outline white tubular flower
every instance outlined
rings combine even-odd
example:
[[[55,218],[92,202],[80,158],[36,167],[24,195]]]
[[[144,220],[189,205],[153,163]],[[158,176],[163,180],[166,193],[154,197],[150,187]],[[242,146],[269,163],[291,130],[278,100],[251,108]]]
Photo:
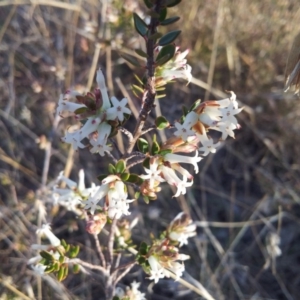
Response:
[[[115,97],[111,97],[111,101],[113,105],[112,107],[107,109],[107,120],[115,120],[116,118],[120,121],[122,122],[124,119],[124,114],[131,114],[131,110],[130,109],[126,107],[127,102],[128,102],[126,98],[124,98],[120,101]]]
[[[72,145],[73,148],[76,152],[78,149],[79,148],[83,148],[87,147],[85,145],[81,143],[81,141],[80,137],[79,132],[67,132],[65,136],[61,138],[62,142],[64,142]]]
[[[52,233],[51,229],[50,224],[43,224],[41,229],[40,227],[36,232],[36,234],[40,236],[45,235],[48,239],[53,247],[56,247],[60,245],[61,243],[59,239]]]
[[[108,95],[107,89],[105,83],[105,81],[103,73],[101,69],[98,69],[96,77],[96,80],[99,88],[101,92],[103,103],[102,108],[106,110],[107,109],[111,107],[111,106]]]
[[[66,207],[69,211],[73,211],[77,214],[81,214],[81,210],[78,210],[77,206],[82,204],[82,200],[92,194],[93,194],[96,188],[95,184],[92,184],[90,188],[85,188],[84,177],[84,171],[81,169],[79,172],[79,180],[78,184],[70,179],[63,176],[63,172],[60,173],[57,179],[57,183],[61,182],[65,182],[68,188],[62,188],[54,187],[53,192],[54,190],[53,198],[56,204]]]
[[[191,73],[192,67],[189,65],[184,65],[186,66],[181,66],[179,70],[177,69],[165,69],[162,71],[161,78],[162,76],[165,81],[170,81],[174,79],[180,78],[184,79],[188,81],[188,83],[191,81],[192,77]]]
[[[181,124],[177,122],[175,122],[174,126],[176,127],[177,131],[174,132],[174,135],[180,137],[185,141],[187,141],[188,137],[196,135],[195,134],[195,132],[189,128],[191,128],[191,125],[188,125],[188,126],[184,123],[185,124]]]
[[[177,187],[177,191],[175,195],[172,197],[178,197],[179,195],[187,193],[186,192],[186,187],[188,187],[192,185],[193,184],[192,180],[191,182],[187,182],[187,177],[185,176],[184,175],[182,180],[178,177],[173,169],[165,166],[163,165],[162,165],[158,167],[161,171],[165,180],[171,185]]]
[[[88,138],[89,135],[93,132],[97,130],[101,122],[101,119],[98,117],[89,117],[86,122],[83,126],[79,131],[80,140],[85,139],[83,138]]]
[[[228,107],[222,108],[220,108],[220,110],[222,114],[222,121],[224,121],[233,124],[237,126],[238,124],[237,120],[234,116],[243,110],[243,108],[235,108],[235,106],[233,102],[231,102]]]
[[[62,115],[63,111],[70,112],[68,113],[73,113],[78,109],[82,108],[86,108],[86,105],[72,102],[68,101],[66,101],[63,94],[61,94],[59,100],[57,110],[57,114]]]
[[[145,295],[145,293],[142,293],[138,290],[141,284],[135,281],[131,283],[131,288],[129,289],[127,289],[126,294],[129,298],[131,300],[146,300]]]
[[[155,182],[162,182],[166,181],[161,177],[161,170],[158,169],[158,160],[156,159],[151,159],[150,164],[150,169],[148,169],[144,168],[144,169],[147,174],[148,175],[140,175],[141,178],[149,181],[149,187],[152,189],[154,186]]]
[[[164,269],[159,263],[155,256],[150,256],[148,259],[149,264],[151,269],[150,271],[150,275],[149,280],[154,280],[154,281],[156,284],[159,280],[160,279],[165,277]]]
[[[90,150],[91,153],[99,153],[101,157],[105,155],[105,152],[109,152],[112,151],[112,147],[108,146],[107,143],[107,139],[111,131],[111,127],[110,125],[106,123],[102,123],[97,130],[98,135],[96,139],[96,140],[92,138],[90,140],[91,145],[93,146]]]
[[[44,272],[47,267],[48,266],[46,266],[42,264],[38,264],[36,265],[32,265],[31,267],[34,272],[37,276],[41,276],[45,275],[45,272]]]
[[[223,134],[222,135],[220,139],[224,141],[228,136],[235,138],[235,135],[233,130],[237,129],[241,126],[237,125],[237,126],[231,123],[225,122],[218,122],[215,126],[209,127],[214,130],[219,131]]]
[[[129,203],[133,202],[135,200],[131,200],[127,199],[128,195],[127,193],[125,184],[121,181],[116,181],[114,185],[114,187],[109,190],[107,195],[108,197],[108,214],[109,218],[114,219],[114,218],[119,219],[123,215],[130,215],[129,208]]]
[[[177,185],[177,191],[173,197],[177,197],[182,194],[183,195],[187,194],[186,193],[186,187],[189,187],[193,185],[193,181],[189,182],[187,182],[187,178],[184,176],[182,181]]]
[[[185,267],[183,263],[179,263],[179,262],[174,261],[170,263],[170,267],[167,269],[169,270],[176,275],[176,280],[177,280],[181,277],[182,277],[184,270],[185,272]],[[169,277],[168,273],[166,271],[166,277]]]
[[[104,184],[102,185],[97,187],[97,188],[89,197],[87,201],[82,201],[82,205],[83,203],[85,205],[84,209],[86,210],[90,210],[91,214],[94,214],[95,211],[98,203],[102,198],[106,196],[109,190],[109,186],[108,184]]]
[[[199,121],[205,125],[209,127],[213,126],[214,125],[221,120],[222,113],[221,112],[217,107],[206,107],[203,112],[199,116]]]
[[[187,245],[188,243],[188,238],[192,237],[196,235],[196,225],[192,223],[192,221],[188,216],[188,215],[182,212],[175,217],[168,227],[167,231],[168,233],[168,238],[179,243],[179,248],[183,245]],[[185,260],[189,258],[190,257],[183,254],[180,254],[180,258],[177,259],[181,260]]]
[[[181,230],[171,231],[169,235],[169,238],[174,241],[178,241],[179,243],[179,247],[181,247],[188,244],[188,238],[192,237],[196,235],[196,226],[195,224],[191,224],[187,226],[182,228]]]
[[[204,153],[200,154],[204,156],[205,156],[209,154],[211,151],[211,153],[215,153],[216,152],[216,148],[220,145],[220,142],[217,142],[215,145],[212,138],[208,138],[205,131],[204,131],[202,135],[198,134],[197,135],[202,145],[202,147],[199,147],[199,151],[203,151]]]
[[[202,158],[198,156],[198,154],[197,150],[194,157],[192,157],[181,155],[170,153],[169,153],[164,156],[164,160],[170,162],[171,164],[176,163],[185,163],[192,164],[194,167],[195,174],[199,172],[199,169],[197,163],[201,161]]]

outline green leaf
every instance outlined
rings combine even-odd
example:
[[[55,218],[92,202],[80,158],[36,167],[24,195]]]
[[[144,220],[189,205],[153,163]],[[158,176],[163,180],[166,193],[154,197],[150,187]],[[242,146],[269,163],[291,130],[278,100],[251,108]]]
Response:
[[[115,167],[116,173],[120,174],[124,172],[126,168],[126,164],[124,160],[123,161],[122,159],[118,161]]]
[[[52,272],[55,271],[55,265],[50,265],[49,267],[48,265],[44,272],[47,274]]]
[[[143,50],[139,49],[136,49],[135,52],[142,57],[148,58],[146,57],[148,57],[147,52],[146,54]]]
[[[133,16],[135,28],[136,30],[140,35],[144,37],[147,34],[148,28],[147,24],[135,13],[133,13]]]
[[[167,15],[167,8],[162,8],[164,9],[161,9],[159,17],[159,21],[164,21]]]
[[[175,30],[173,31],[172,31],[168,33],[161,38],[159,42],[159,45],[162,46],[172,43],[179,35],[181,32],[181,30]]]
[[[134,198],[137,199],[138,199],[140,195],[140,192],[138,190],[136,193],[135,191]]]
[[[64,239],[61,239],[61,245],[66,249],[68,244],[66,242]]]
[[[151,150],[151,154],[154,155],[155,155],[160,151],[160,147],[157,141],[156,140],[156,134],[155,136],[154,134],[153,139]]]
[[[81,114],[87,111],[89,109],[86,107],[83,107],[76,109],[74,112],[76,115]]]
[[[97,175],[97,179],[101,182],[102,182],[102,180],[106,178],[108,175],[106,174],[102,174],[98,176]]]
[[[149,197],[144,195],[143,194],[143,199],[146,204],[149,204]]]
[[[143,255],[147,255],[149,248],[149,246],[144,242],[142,242],[139,248],[139,254],[145,256]]]
[[[172,153],[172,150],[170,149],[164,149],[166,150],[162,150],[158,153],[162,156],[163,156],[167,154]]]
[[[164,20],[165,21],[160,22],[160,25],[164,26],[175,23],[176,22],[181,18],[178,16],[174,16],[176,17],[172,17]]]
[[[130,175],[130,173],[122,173],[121,176],[120,175],[122,181],[127,181]]]
[[[162,47],[156,58],[156,63],[164,57],[167,57],[165,56],[169,55],[169,57],[167,61],[166,62],[171,59],[172,59],[175,53],[176,49],[176,47],[172,44],[168,45],[167,45],[163,47]]]
[[[110,174],[115,174],[116,171],[114,166],[111,164],[108,165],[108,170]]]
[[[62,281],[63,280],[64,272],[65,272],[64,269],[66,267],[61,267],[58,272],[57,277],[58,281]]]
[[[75,245],[77,246],[71,246],[71,248],[69,252],[69,256],[70,258],[74,258],[77,257],[78,253],[79,254],[80,249],[79,245]]]
[[[182,1],[180,0],[167,0],[166,6],[169,7],[173,7],[177,5]]]
[[[186,106],[183,106],[183,108],[182,106],[183,114],[185,117],[188,113],[189,112]]]
[[[119,55],[121,56],[121,57],[133,65],[139,67],[141,66],[139,62],[136,57],[123,53]]]
[[[138,184],[141,178],[136,174],[131,173],[128,178],[127,181],[128,182],[137,184],[137,182]]]
[[[143,138],[139,138],[137,142],[137,144],[139,151],[145,154],[149,151],[149,146],[148,142],[144,139]]]
[[[166,94],[159,94],[161,95],[156,95],[157,100],[158,99],[166,97]]]
[[[153,7],[153,3],[149,0],[144,0],[144,2],[147,7],[148,9],[149,7],[149,9]]]
[[[201,102],[201,99],[198,99],[198,100],[194,102],[194,104],[190,107],[189,112],[190,112],[196,108]]]
[[[144,83],[142,81],[138,76],[139,75],[134,74],[135,79],[142,85],[144,85]]]
[[[143,162],[142,164],[144,168],[149,169],[150,169],[150,157],[147,157]]]
[[[134,91],[142,93],[144,92],[144,89],[134,84],[132,85],[132,89],[134,89]]]
[[[158,32],[155,33],[148,37],[149,40],[154,40],[158,39],[162,37],[162,33]]]
[[[80,266],[78,264],[74,264],[73,267],[73,273],[75,274],[79,273],[80,269]]]
[[[68,266],[64,266],[66,267],[63,267],[64,272],[62,280],[63,280],[67,277],[69,269],[68,270]]]
[[[41,257],[49,261],[54,261],[55,259],[49,252],[45,251],[42,251],[39,253]]]
[[[169,126],[169,122],[168,121],[165,117],[161,116],[160,115],[157,119],[156,117],[155,123],[156,127],[160,130],[164,129]]]
[[[156,66],[161,66],[167,62],[171,59],[171,56],[168,54],[164,56],[163,57],[156,61]]]

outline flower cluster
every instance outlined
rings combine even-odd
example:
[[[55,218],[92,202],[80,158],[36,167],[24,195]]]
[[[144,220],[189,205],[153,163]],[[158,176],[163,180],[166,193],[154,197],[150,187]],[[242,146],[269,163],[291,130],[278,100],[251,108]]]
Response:
[[[59,101],[57,109],[57,113],[62,116],[66,113],[75,115],[77,119],[81,121],[84,125],[78,129],[74,126],[70,128],[62,139],[62,141],[71,144],[75,150],[86,147],[82,142],[86,137],[89,141],[91,153],[98,153],[102,156],[104,156],[105,152],[109,152],[113,149],[108,143],[108,138],[115,130],[119,123],[124,122],[126,115],[130,115],[131,111],[126,107],[127,99],[123,98],[120,102],[114,96],[109,99],[102,70],[98,69],[96,78],[99,89],[96,89],[94,94],[90,93],[84,96],[75,91],[68,91],[65,95],[61,95]],[[70,102],[71,98],[76,98],[79,103]]]
[[[129,203],[134,201],[135,199],[131,200],[127,199],[128,195],[126,186],[118,175],[109,175],[102,180],[102,185],[97,187],[94,193],[90,195],[90,197],[84,202],[86,210],[90,210],[91,213],[94,214],[98,204],[101,199],[105,198],[104,207],[103,205],[103,210],[107,212],[109,218],[114,219],[114,218],[119,219],[123,215],[130,215],[129,208]]]
[[[121,300],[146,300],[145,295],[145,293],[142,293],[139,291],[140,283],[139,283],[135,281],[131,283],[131,288],[127,287],[125,292],[122,288],[116,288],[114,296],[119,298]]]
[[[181,253],[179,253],[179,249],[182,245],[187,244],[187,239],[196,235],[196,227],[185,213],[181,213],[173,220],[167,229],[162,235],[160,240],[154,241],[153,245],[148,249],[146,257],[147,257],[147,267],[144,268],[149,275],[150,275],[149,279],[154,280],[156,284],[159,280],[159,279],[170,276],[169,272],[175,274],[177,278],[181,277],[185,269],[183,262],[189,258],[189,256]]]
[[[181,78],[190,82],[192,78],[191,71],[192,70],[191,66],[187,64],[187,60],[184,58],[188,55],[189,51],[188,49],[183,52],[179,52],[179,47],[177,47],[176,50],[174,57],[166,63],[161,66],[157,67],[155,72],[156,82],[156,86],[158,87],[166,85],[166,83],[175,79],[180,78]],[[161,47],[157,47],[157,52],[161,51]]]
[[[54,258],[58,260],[59,254],[55,249],[61,245],[61,241],[55,236],[51,230],[50,224],[43,224],[41,228],[37,229],[36,234],[39,236],[46,236],[50,243],[51,244],[44,245],[34,244],[30,247],[34,250],[43,251],[48,251],[52,254]],[[42,256],[38,255],[37,256],[30,258],[27,263],[27,264],[32,266],[31,267],[36,274],[40,276],[44,275],[47,265],[41,264]]]
[[[82,212],[78,208],[78,206],[81,206],[84,200],[93,195],[96,191],[98,187],[93,182],[90,188],[86,188],[84,180],[85,175],[83,170],[79,170],[79,180],[78,184],[63,175],[63,172],[60,173],[57,179],[57,185],[54,187],[52,196],[55,204],[58,204],[65,207],[69,210],[74,212],[79,215]],[[58,187],[58,185],[63,182],[67,186],[63,188]]]
[[[234,92],[230,92],[231,96],[225,99],[217,101],[206,101],[200,104],[186,115],[182,124],[178,122],[174,123],[177,130],[174,133],[175,136],[179,137],[184,141],[188,141],[188,138],[194,136],[200,141],[201,145],[199,149],[203,157],[210,153],[215,153],[217,148],[220,144],[220,142],[214,143],[213,139],[206,134],[210,130],[215,130],[222,133],[221,140],[225,140],[229,136],[234,137],[234,130],[240,128],[235,115],[241,112],[242,108],[238,108],[238,103],[236,100],[236,96]]]
[[[160,191],[158,185],[162,182],[166,182],[172,186],[176,186],[177,191],[174,197],[177,197],[182,194],[186,194],[186,187],[190,187],[193,183],[193,176],[185,169],[178,163],[192,164],[196,173],[198,173],[198,167],[197,163],[201,160],[201,157],[198,157],[198,153],[197,151],[194,157],[185,156],[172,153],[168,153],[162,156],[155,156],[150,158],[149,168],[145,168],[146,175],[139,176],[145,180],[145,181],[141,187],[141,191],[149,196],[154,196],[156,192]],[[180,177],[178,176],[180,173]]]

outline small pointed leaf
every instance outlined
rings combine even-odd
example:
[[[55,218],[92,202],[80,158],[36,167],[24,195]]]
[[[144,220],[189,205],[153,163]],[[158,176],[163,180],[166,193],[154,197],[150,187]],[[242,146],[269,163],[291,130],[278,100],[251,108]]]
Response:
[[[142,36],[144,37],[147,33],[148,29],[147,24],[135,13],[133,13],[134,24],[137,32]]]
[[[149,40],[155,40],[160,38],[164,35],[161,34],[163,33],[157,32],[148,37]]]
[[[173,7],[177,5],[182,1],[180,0],[167,0],[166,6],[169,7]]]
[[[163,57],[156,61],[156,66],[161,66],[167,62],[171,59],[171,56],[168,54],[164,56]]]
[[[108,165],[108,170],[110,174],[115,174],[116,171],[114,166],[111,164]]]
[[[172,17],[164,20],[165,21],[160,22],[160,25],[164,26],[175,23],[176,22],[181,18],[178,16],[174,16],[176,17]]]
[[[136,57],[123,53],[119,55],[121,56],[121,57],[133,65],[139,67],[141,66],[139,62]]]
[[[164,21],[167,15],[167,8],[162,8],[164,9],[161,9],[159,17],[159,21]]]
[[[122,160],[122,159],[118,161],[115,167],[116,171],[116,173],[120,174],[124,172],[126,168],[126,164],[124,160]]]
[[[145,154],[146,153],[149,151],[149,146],[148,142],[144,139],[143,138],[139,138],[137,142],[137,144],[139,151],[140,151]]]
[[[148,58],[146,57],[148,57],[147,52],[146,54],[143,50],[139,49],[136,49],[135,52],[142,57]]]
[[[179,35],[181,32],[181,30],[175,30],[173,31],[172,31],[168,33],[161,38],[159,42],[159,45],[162,46],[172,43]]]
[[[150,159],[148,156],[143,162],[142,164],[144,168],[149,169],[150,169]]]
[[[169,61],[172,57],[173,59],[174,53],[175,55],[176,47],[172,44],[168,45],[167,45],[163,47],[162,47],[156,58],[156,63],[161,59],[166,56],[169,55]]]
[[[160,117],[156,118],[155,123],[156,127],[160,130],[164,129],[170,125],[170,124],[166,118],[162,116],[158,116]]]

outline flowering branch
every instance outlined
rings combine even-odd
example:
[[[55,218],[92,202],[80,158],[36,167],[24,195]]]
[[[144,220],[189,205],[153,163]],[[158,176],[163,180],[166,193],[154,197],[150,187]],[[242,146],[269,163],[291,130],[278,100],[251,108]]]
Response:
[[[145,38],[146,42],[147,56],[147,61],[146,66],[147,72],[146,77],[147,75],[147,82],[145,88],[145,95],[137,124],[133,134],[133,139],[128,148],[127,153],[131,153],[134,147],[137,140],[142,134],[143,128],[147,117],[151,111],[153,107],[155,99],[156,94],[155,77],[154,79],[155,69],[154,55],[155,43],[155,39],[151,38]],[[153,36],[157,31],[157,27],[159,24],[158,17],[151,17],[149,28],[149,32],[148,37]],[[158,15],[159,15],[162,8],[162,0],[157,0],[152,10]]]

